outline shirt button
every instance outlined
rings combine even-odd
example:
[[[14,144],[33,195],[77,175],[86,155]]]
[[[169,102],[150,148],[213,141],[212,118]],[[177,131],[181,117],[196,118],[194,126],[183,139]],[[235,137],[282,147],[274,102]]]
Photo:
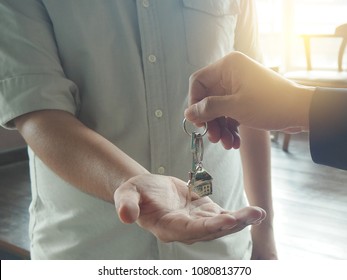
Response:
[[[157,61],[157,57],[154,55],[152,54],[148,56],[148,58],[149,62],[154,63]]]
[[[149,1],[150,0],[143,0],[142,3],[143,7],[148,8],[150,4]]]
[[[162,110],[159,109],[155,111],[155,115],[157,118],[161,118],[163,115],[163,114]]]
[[[165,168],[162,166],[160,166],[157,171],[158,171],[158,173],[162,175],[165,174]]]

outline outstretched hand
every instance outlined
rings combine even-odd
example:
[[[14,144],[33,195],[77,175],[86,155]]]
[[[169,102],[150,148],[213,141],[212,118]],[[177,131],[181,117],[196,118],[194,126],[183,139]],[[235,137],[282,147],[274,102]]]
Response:
[[[232,213],[225,210],[215,203],[208,197],[199,197],[193,193],[190,201],[186,183],[176,178],[165,176],[148,174],[134,177],[122,184],[115,192],[114,196],[115,204],[120,220],[125,223],[133,223],[135,222],[143,228],[151,232],[159,239],[164,242],[178,241],[187,244],[191,244],[200,241],[206,241],[211,240],[240,231],[249,225],[258,224],[265,218],[266,214],[263,209],[256,207],[247,207]]]

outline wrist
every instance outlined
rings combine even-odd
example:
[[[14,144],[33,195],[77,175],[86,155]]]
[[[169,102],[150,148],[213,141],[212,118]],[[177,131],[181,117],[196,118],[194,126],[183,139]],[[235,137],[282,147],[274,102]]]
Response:
[[[308,131],[309,129],[309,114],[311,103],[312,98],[316,88],[314,87],[305,86],[297,85],[294,90],[293,95],[296,109],[293,111],[295,115],[294,124],[292,125],[299,127],[301,127],[303,131]]]

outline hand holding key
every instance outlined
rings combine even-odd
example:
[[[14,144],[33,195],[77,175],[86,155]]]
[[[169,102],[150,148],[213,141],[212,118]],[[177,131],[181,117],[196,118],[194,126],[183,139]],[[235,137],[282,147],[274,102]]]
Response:
[[[240,231],[249,225],[258,224],[265,218],[266,214],[263,209],[256,207],[247,207],[232,213],[222,208],[211,200],[208,196],[200,197],[193,191],[191,199],[187,200],[189,190],[186,182],[173,177],[149,174],[134,177],[122,184],[116,191],[114,195],[115,204],[120,220],[125,223],[133,223],[135,222],[143,228],[151,232],[159,239],[164,242],[178,241],[187,244],[191,244],[200,241],[206,241],[211,240]]]
[[[199,197],[207,196],[212,194],[212,176],[204,169],[202,161],[203,161],[204,148],[202,139],[208,130],[207,123],[205,123],[205,130],[201,133],[194,131],[190,133],[186,127],[186,118],[183,121],[183,128],[186,133],[191,136],[191,141],[192,163],[192,168],[189,173],[189,179],[187,185],[189,192],[188,200],[190,200],[192,192],[196,193]]]

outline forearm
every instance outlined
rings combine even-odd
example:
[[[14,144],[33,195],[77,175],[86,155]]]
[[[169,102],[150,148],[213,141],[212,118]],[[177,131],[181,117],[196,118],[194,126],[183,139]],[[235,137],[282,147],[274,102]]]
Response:
[[[271,174],[270,141],[268,132],[247,128],[240,126],[240,134],[242,141],[240,149],[243,167],[245,191],[250,204],[252,205],[256,205],[263,208],[267,213],[267,220],[272,221],[273,213],[271,183]]]
[[[297,126],[302,127],[303,132],[304,131],[309,131],[309,114],[312,98],[317,88],[313,87],[303,86],[299,85],[295,85],[294,89],[292,92],[292,98],[295,108],[295,110],[291,111],[288,112],[288,119],[291,120],[293,119],[292,115],[296,115],[295,116],[294,120],[292,124],[293,127]]]
[[[18,117],[15,121],[16,126],[30,147],[46,165],[67,182],[92,195],[100,198],[109,202],[113,202],[113,196],[114,192],[118,186],[130,178],[137,175],[149,172],[110,142],[84,125],[72,115],[64,111],[52,110],[45,110],[31,113]]]
[[[277,252],[274,238],[273,223],[273,215],[274,217],[272,201],[271,180],[270,151],[270,142],[268,133],[264,131],[248,129],[244,127],[240,127],[240,131],[242,139],[241,148],[242,161],[244,172],[245,190],[250,204],[262,207],[267,213],[267,215],[260,225],[254,226],[251,229],[253,245],[252,255],[252,259],[277,259]]]

